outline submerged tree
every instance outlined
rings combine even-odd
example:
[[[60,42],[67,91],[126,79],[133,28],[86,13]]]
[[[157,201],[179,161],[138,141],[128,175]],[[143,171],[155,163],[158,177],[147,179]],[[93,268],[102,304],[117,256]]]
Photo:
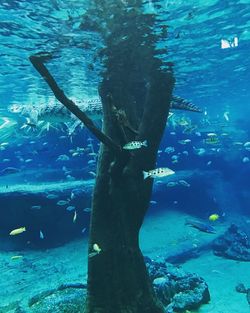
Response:
[[[99,153],[96,181],[93,194],[89,246],[88,275],[88,290],[85,313],[157,313],[163,312],[163,308],[155,296],[139,246],[139,232],[149,205],[152,189],[153,179],[143,179],[143,172],[155,168],[158,148],[164,131],[168,116],[174,81],[171,69],[166,67],[160,59],[156,57],[155,47],[157,40],[157,34],[154,29],[155,23],[155,14],[144,14],[142,1],[95,0],[89,13],[90,18],[82,24],[89,25],[92,17],[92,26],[98,27],[105,44],[102,54],[104,65],[99,91],[103,106],[103,131],[98,130],[91,120],[70,100],[66,97],[46,68],[43,63],[52,56],[45,53],[30,57],[31,62],[47,82],[57,98],[62,103],[88,127],[102,143]],[[134,140],[147,141],[148,147],[129,152],[122,149],[125,144]]]

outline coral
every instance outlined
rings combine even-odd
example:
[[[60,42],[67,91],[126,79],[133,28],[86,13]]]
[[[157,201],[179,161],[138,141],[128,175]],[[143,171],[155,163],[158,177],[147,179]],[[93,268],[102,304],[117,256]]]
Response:
[[[214,254],[220,256],[231,259],[243,261],[250,261],[250,241],[248,232],[245,230],[243,225],[239,226],[232,224],[226,232],[221,236],[216,239],[213,244],[213,248]]]
[[[195,274],[190,273],[186,272],[180,267],[174,266],[168,263],[160,262],[153,261],[146,257],[146,263],[157,295],[162,302],[165,307],[167,312],[185,312],[185,310],[190,310],[198,308],[201,304],[208,303],[210,299],[210,296],[207,284],[202,278]]]

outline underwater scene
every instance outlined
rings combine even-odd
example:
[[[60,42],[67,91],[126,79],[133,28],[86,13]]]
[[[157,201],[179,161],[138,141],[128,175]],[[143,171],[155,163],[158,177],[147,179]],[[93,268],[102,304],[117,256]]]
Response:
[[[250,312],[250,56],[250,0],[37,0],[0,0],[0,7],[0,236],[0,313],[175,313],[245,313]]]

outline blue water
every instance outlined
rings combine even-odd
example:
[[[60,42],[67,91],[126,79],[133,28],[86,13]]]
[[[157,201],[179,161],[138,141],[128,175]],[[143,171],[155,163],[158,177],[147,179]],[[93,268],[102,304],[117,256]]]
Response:
[[[75,120],[68,117],[60,121],[52,111],[47,129],[47,118],[36,121],[35,127],[30,126],[27,119],[34,118],[32,111],[41,111],[46,105],[60,107],[59,103],[29,61],[28,56],[41,51],[53,51],[54,58],[49,63],[48,67],[67,96],[77,102],[97,98],[102,66],[95,58],[95,53],[103,44],[98,34],[85,31],[80,27],[82,14],[86,12],[89,2],[53,0],[11,1],[5,0],[0,3],[0,172],[0,252],[58,247],[76,239],[87,238],[88,234],[91,200],[98,156],[99,144],[90,132],[79,125],[72,129]],[[202,109],[202,113],[172,110],[174,114],[169,119],[158,153],[157,167],[169,167],[177,173],[173,177],[155,180],[149,217],[156,216],[168,208],[208,223],[209,215],[216,213],[220,216],[218,225],[235,220],[250,220],[250,181],[250,142],[250,128],[249,124],[250,106],[249,74],[250,70],[250,21],[249,0],[211,1],[162,1],[163,8],[158,17],[158,25],[168,25],[168,36],[165,41],[158,42],[157,49],[165,49],[166,54],[161,57],[166,61],[173,62],[176,81],[174,94],[190,101]],[[24,234],[10,238],[9,232],[24,225],[27,229]],[[221,49],[221,39],[225,40],[231,45],[236,36],[239,46]],[[13,106],[26,110],[18,113],[10,112]],[[14,168],[15,173],[7,173],[7,168]],[[73,222],[74,212],[77,212],[77,221]],[[64,205],[58,205],[59,200],[67,201]],[[101,128],[101,119],[95,123]],[[34,185],[40,190],[33,190]]]

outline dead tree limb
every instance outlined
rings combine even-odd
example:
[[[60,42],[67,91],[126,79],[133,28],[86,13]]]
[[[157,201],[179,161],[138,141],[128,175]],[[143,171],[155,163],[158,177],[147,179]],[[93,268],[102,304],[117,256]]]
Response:
[[[76,104],[65,95],[62,89],[60,89],[55,80],[46,67],[44,63],[52,57],[49,53],[40,53],[35,55],[30,56],[29,59],[35,68],[43,78],[49,86],[58,101],[62,103],[65,107],[81,121],[98,140],[107,146],[117,154],[120,154],[122,151],[121,147],[109,137],[103,133],[100,129],[98,129],[90,118],[82,111],[79,108]]]

